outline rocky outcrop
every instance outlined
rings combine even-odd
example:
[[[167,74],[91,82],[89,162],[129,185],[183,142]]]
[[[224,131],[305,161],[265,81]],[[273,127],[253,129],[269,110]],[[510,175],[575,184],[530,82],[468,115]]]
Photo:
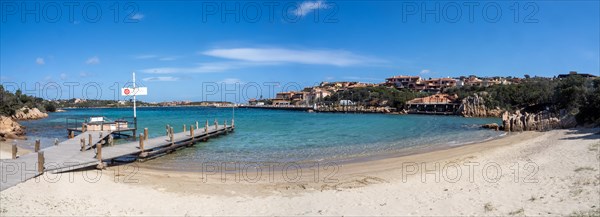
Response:
[[[37,108],[30,109],[26,107],[24,107],[16,111],[16,113],[11,117],[14,118],[16,120],[31,120],[44,118],[48,117],[48,114],[43,112],[42,112]]]
[[[542,131],[561,128],[570,128],[575,127],[577,123],[574,116],[563,112],[559,115],[550,112],[544,111],[536,113],[530,113],[518,111],[513,112],[515,113],[504,112],[502,115],[502,120],[503,124],[502,129],[505,131],[513,132],[530,131]]]
[[[481,96],[485,96],[487,93],[483,92],[481,95],[475,94],[472,96],[467,97],[462,100],[461,105],[458,110],[458,114],[459,114],[465,117],[500,117],[502,110],[498,108],[492,108],[494,109],[487,108],[485,104],[485,99]]]
[[[486,124],[482,125],[482,128],[487,129],[495,129],[493,130],[497,131],[501,128],[500,127],[497,123],[492,123],[490,124]]]
[[[25,127],[22,126],[10,117],[0,116],[0,140],[11,139],[25,139],[24,134],[25,136]]]

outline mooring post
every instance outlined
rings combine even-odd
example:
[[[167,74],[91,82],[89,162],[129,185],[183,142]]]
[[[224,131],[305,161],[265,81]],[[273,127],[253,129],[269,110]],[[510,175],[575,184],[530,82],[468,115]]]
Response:
[[[80,151],[84,151],[85,149],[85,138],[81,138],[80,141],[81,147]]]
[[[81,133],[82,131],[82,133],[85,132],[85,123],[82,123]]]
[[[228,131],[227,130],[227,120],[225,120],[224,123],[224,131],[226,135]]]
[[[91,147],[92,147],[92,135],[90,134],[88,134],[88,146]]]
[[[34,151],[37,152],[41,151],[40,150],[40,140],[38,139],[36,139],[34,147]]]
[[[144,140],[148,140],[148,128],[144,128],[144,138],[143,136]]]
[[[194,128],[191,124],[190,129],[190,135],[193,139],[194,137]]]
[[[139,147],[142,152],[144,151],[144,139],[140,139],[139,142]],[[144,138],[144,135],[142,134],[140,134],[140,138]]]
[[[74,131],[70,130],[72,131],[69,131],[69,139],[74,138]]]
[[[54,144],[56,146],[58,146],[59,142],[60,141],[56,138],[55,137]]]
[[[96,168],[99,169],[104,169],[104,165],[102,161],[102,145],[104,144],[104,140],[101,141],[101,142],[97,144],[96,149],[97,147],[97,154],[96,156],[98,160],[98,164]]]
[[[16,159],[17,157],[17,153],[18,149],[17,151],[17,146],[16,144],[12,144],[12,159]]]
[[[114,146],[114,138],[112,134],[110,134],[108,138],[108,143],[110,146]]]
[[[186,126],[187,125],[183,124],[183,131],[181,132],[186,132]]]
[[[205,127],[205,133],[208,133],[209,124],[208,120],[206,120]]]
[[[171,141],[173,145],[174,139],[173,126],[172,128],[171,126],[170,131],[170,143]]]
[[[218,130],[218,122],[216,118],[214,122],[215,130]]]
[[[39,173],[43,173],[44,169],[44,165],[45,161],[44,156],[44,152],[42,151],[43,152],[38,152],[38,171]]]
[[[234,119],[232,119],[231,122],[231,127],[234,128],[235,127],[234,123]]]
[[[196,126],[196,129],[199,129],[199,125],[198,121],[195,122]]]
[[[166,125],[166,136],[169,136],[170,130],[170,126],[168,125]]]

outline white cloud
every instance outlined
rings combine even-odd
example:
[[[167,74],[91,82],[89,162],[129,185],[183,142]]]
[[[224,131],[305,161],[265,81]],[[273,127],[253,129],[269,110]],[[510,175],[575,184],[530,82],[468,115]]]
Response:
[[[84,63],[89,64],[98,64],[100,63],[100,59],[96,56],[92,57],[85,61],[87,62]]]
[[[430,72],[430,70],[428,69],[422,69],[424,70],[420,70],[422,71],[419,73],[424,75],[425,74],[429,74]]]
[[[210,56],[251,62],[268,63],[291,63],[308,64],[331,65],[343,67],[344,66],[360,65],[382,61],[380,60],[355,54],[354,53],[342,50],[295,50],[279,48],[234,48],[232,49],[215,49],[202,52],[202,54]]]
[[[328,7],[325,1],[317,0],[319,1],[305,1],[301,3],[297,9],[292,11],[295,15],[302,17],[315,10],[323,9],[327,9]]]
[[[223,80],[217,83],[233,84],[243,84],[245,83],[240,80],[241,79],[235,78],[227,78]]]
[[[140,55],[134,56],[134,59],[157,59],[161,61],[171,61],[176,60],[180,58],[180,56],[162,56],[151,54],[142,54],[144,55]]]
[[[138,55],[133,58],[138,59],[151,59],[159,57],[157,55],[149,54],[145,54],[143,55]]]
[[[161,61],[172,61],[177,59],[180,57],[174,56],[167,56],[169,57],[164,57],[158,59]]]
[[[92,74],[87,72],[80,72],[79,76],[82,77],[88,77],[92,76]]]
[[[265,64],[261,64],[245,62],[211,62],[207,63],[201,63],[196,66],[188,67],[167,67],[151,68],[139,70],[140,72],[152,74],[163,74],[184,73],[214,73],[223,72],[229,70],[247,67],[262,65],[267,65]]]
[[[164,76],[161,76],[157,77],[150,77],[144,78],[141,80],[150,82],[153,81],[178,81],[179,79],[178,77]]]
[[[131,17],[131,19],[136,20],[141,20],[146,16],[140,13],[137,13]]]
[[[40,65],[44,65],[45,63],[45,62],[44,58],[39,57],[37,58],[36,59],[36,64]]]

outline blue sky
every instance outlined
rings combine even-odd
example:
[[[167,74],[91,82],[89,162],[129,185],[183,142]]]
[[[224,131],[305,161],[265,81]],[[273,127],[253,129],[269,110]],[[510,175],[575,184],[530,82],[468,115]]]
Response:
[[[138,84],[149,87],[149,95],[140,99],[147,101],[191,100],[221,100],[241,102],[253,97],[271,97],[273,92],[292,87],[312,85],[322,81],[346,81],[383,82],[385,77],[396,75],[420,75],[424,77],[440,77],[476,74],[482,76],[552,76],[573,70],[597,75],[600,70],[600,6],[598,1],[485,2],[337,1],[206,1],[184,2],[149,1],[128,3],[122,2],[83,2],[71,6],[69,2],[21,2],[1,1],[0,28],[0,82],[9,89],[22,88],[27,93],[48,98],[80,97],[110,99],[121,99],[115,91],[131,80],[131,72],[137,72]]]

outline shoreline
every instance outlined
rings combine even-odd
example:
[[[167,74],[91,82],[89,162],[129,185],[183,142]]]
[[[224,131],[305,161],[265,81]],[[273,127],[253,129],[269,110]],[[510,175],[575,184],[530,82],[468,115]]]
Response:
[[[291,181],[277,175],[272,179],[268,176],[263,176],[254,183],[249,180],[251,173],[242,178],[234,173],[211,173],[159,171],[125,165],[112,167],[102,171],[103,176],[93,181],[83,179],[81,174],[91,173],[92,178],[98,171],[81,171],[62,174],[63,178],[43,177],[37,182],[33,179],[1,192],[3,207],[0,213],[7,215],[130,215],[242,215],[250,213],[257,215],[373,215],[435,216],[444,215],[537,215],[569,215],[573,213],[594,211],[598,209],[600,178],[599,170],[600,152],[600,136],[597,128],[591,129],[580,128],[542,132],[525,132],[486,142],[407,156],[360,163],[342,165],[334,176],[329,176],[331,171],[321,167],[317,182],[312,170],[300,179]],[[486,165],[494,165],[501,169],[500,176],[497,180],[481,170]],[[443,170],[449,165],[461,165],[462,176],[451,170]],[[463,165],[479,164],[472,173]],[[511,169],[518,165],[519,172],[516,176]],[[418,172],[411,170],[422,166],[426,169]],[[528,166],[537,168],[533,174]],[[71,181],[66,175],[75,177]],[[104,206],[93,206],[100,203]]]
[[[283,167],[277,167],[269,168],[270,166],[291,164],[290,166],[298,167],[302,169],[309,169],[317,164],[343,165],[364,164],[368,164],[371,162],[376,162],[392,158],[399,158],[428,153],[433,152],[448,150],[465,146],[476,145],[480,145],[497,140],[501,140],[510,136],[517,135],[521,133],[506,132],[491,138],[487,138],[479,141],[472,141],[449,145],[444,145],[440,143],[434,145],[430,144],[424,144],[407,147],[403,147],[392,150],[388,150],[390,153],[383,151],[362,156],[340,157],[332,159],[318,160],[308,160],[292,162],[261,162],[257,161],[249,162],[226,162],[229,163],[239,163],[241,166],[255,164],[259,164],[264,169],[271,169],[277,171],[281,171]],[[193,172],[200,171],[201,167],[191,168],[163,168],[145,164],[143,162],[139,164],[141,168],[158,171],[167,172]],[[160,161],[160,158],[149,160],[152,161]]]

